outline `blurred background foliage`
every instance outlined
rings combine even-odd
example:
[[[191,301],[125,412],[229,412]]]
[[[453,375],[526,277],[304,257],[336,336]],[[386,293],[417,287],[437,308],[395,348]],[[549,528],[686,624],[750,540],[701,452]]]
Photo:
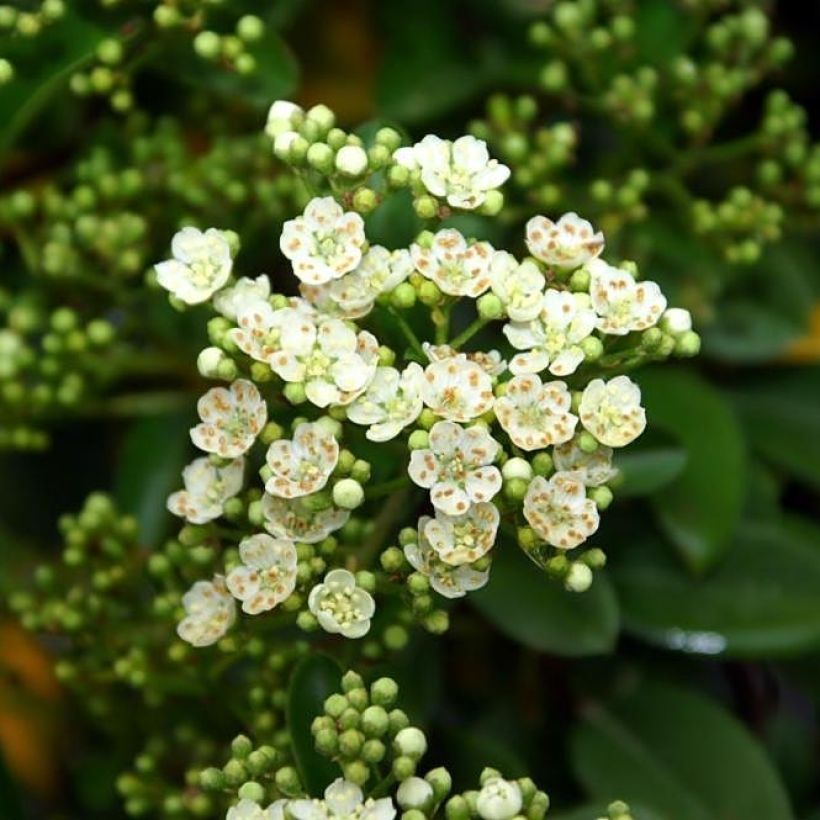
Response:
[[[261,132],[266,106],[279,96],[331,106],[345,126],[391,124],[412,135],[476,133],[513,169],[503,220],[467,217],[463,229],[494,241],[519,235],[528,216],[576,210],[606,232],[611,258],[633,259],[678,304],[691,309],[705,346],[696,364],[640,374],[651,429],[622,460],[623,484],[600,532],[611,562],[586,595],[574,596],[549,583],[516,550],[501,551],[488,587],[460,609],[446,638],[417,637],[391,668],[414,698],[407,710],[432,732],[434,756],[468,779],[486,762],[513,776],[530,772],[553,798],[557,818],[582,818],[613,795],[629,800],[641,820],[820,819],[817,701],[820,677],[820,279],[817,275],[820,153],[811,142],[817,130],[820,10],[815,4],[729,0],[498,0],[387,2],[80,0],[64,3],[20,1],[0,8],[0,432],[0,589],[5,597],[29,586],[33,565],[59,556],[56,520],[94,489],[108,490],[139,521],[141,546],[148,550],[169,533],[164,502],[189,454],[184,435],[200,385],[193,360],[206,341],[199,314],[176,314],[145,276],[181,223],[231,228],[243,237],[240,267],[251,274],[284,270],[277,248],[280,221],[301,209],[305,191],[277,165]],[[119,728],[93,717],[56,681],[51,665],[67,639],[33,640],[6,611],[0,629],[0,817],[119,818],[115,780],[160,729],[128,720]],[[388,246],[406,243],[419,225],[393,218],[387,205],[373,216],[372,233]],[[168,719],[218,724],[194,696]],[[247,13],[263,18],[262,31],[239,30]]]

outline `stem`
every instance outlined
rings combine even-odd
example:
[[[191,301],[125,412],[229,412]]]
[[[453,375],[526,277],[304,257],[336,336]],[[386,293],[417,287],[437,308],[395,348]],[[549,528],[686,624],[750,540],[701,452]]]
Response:
[[[453,302],[448,302],[439,309],[439,317],[436,317],[434,311],[435,333],[435,343],[438,345],[446,344],[449,335],[450,319],[452,306]]]
[[[467,328],[451,340],[449,344],[453,348],[458,349],[471,338],[488,324],[490,321],[481,317],[477,317]]]
[[[369,567],[373,562],[386,537],[397,521],[407,513],[408,493],[409,487],[406,485],[392,494],[385,503],[375,520],[372,532],[355,556],[358,565],[362,567]]]
[[[395,321],[413,351],[423,361],[426,357],[421,343],[410,325],[404,317],[395,308],[388,306],[387,311]]]
[[[672,164],[670,170],[678,175],[682,175],[700,166],[725,162],[740,158],[758,149],[761,145],[763,137],[758,134],[752,134],[732,141],[708,146],[701,148],[694,148],[680,153],[676,162]]]
[[[406,476],[400,476],[400,477],[371,486],[367,488],[367,498],[376,498],[388,495],[409,485],[409,478]]]

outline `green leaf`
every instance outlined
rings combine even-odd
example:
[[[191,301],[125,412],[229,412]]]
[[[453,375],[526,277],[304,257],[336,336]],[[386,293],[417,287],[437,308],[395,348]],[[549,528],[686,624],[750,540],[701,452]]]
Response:
[[[290,682],[286,714],[288,728],[292,741],[293,753],[303,784],[311,796],[321,796],[329,783],[339,776],[339,767],[315,750],[311,727],[314,718],[323,713],[323,702],[330,694],[339,691],[342,672],[336,661],[327,655],[317,653],[307,657],[295,667]]]
[[[572,735],[572,757],[575,774],[593,797],[607,801],[615,795],[627,802],[644,805],[665,820],[738,820],[755,817],[771,820],[790,820],[793,816],[785,790],[759,743],[739,722],[714,701],[699,694],[669,685],[644,683],[608,704],[592,703],[585,708],[583,720]]]
[[[616,452],[615,464],[620,471],[617,493],[618,497],[626,497],[650,495],[670,483],[680,475],[686,464],[688,457],[686,451],[678,447],[654,447],[636,451]]]
[[[784,521],[756,522],[741,529],[723,563],[705,578],[693,579],[659,543],[648,540],[635,542],[612,558],[610,569],[619,596],[625,629],[664,647],[702,653],[721,652],[731,656],[762,657],[800,653],[820,649],[820,528],[802,519],[788,519]]]
[[[667,65],[672,59],[683,51],[697,24],[695,16],[668,0],[643,0],[638,4],[635,25],[635,42],[641,62],[647,61],[659,65]]]
[[[132,514],[137,518],[141,541],[148,546],[158,546],[168,528],[170,516],[166,509],[166,499],[171,492],[181,487],[181,472],[188,460],[191,450],[188,433],[192,420],[190,414],[186,413],[147,417],[135,422],[128,430],[122,444],[114,493],[118,506],[124,511]]]
[[[752,363],[770,361],[781,353],[802,333],[803,325],[797,321],[772,310],[771,305],[740,301],[733,301],[719,308],[717,322],[704,328],[703,336],[704,354],[730,362]]]
[[[24,815],[19,790],[7,767],[2,755],[0,755],[0,816],[5,820],[23,820]]]
[[[769,461],[789,474],[820,489],[820,367],[812,366],[756,376],[754,382],[730,392],[743,425],[748,433],[752,447]]]
[[[730,406],[720,393],[694,373],[676,369],[646,371],[639,377],[649,424],[675,436],[685,448],[688,456],[686,465],[677,478],[653,495],[652,502],[661,526],[678,549],[691,570],[701,572],[716,564],[725,551],[740,518],[746,491],[745,448],[742,432]]]
[[[581,656],[605,653],[613,648],[618,633],[619,621],[617,601],[606,575],[598,573],[590,589],[583,593],[571,593],[529,561],[515,544],[507,542],[496,546],[489,582],[483,589],[470,594],[469,599],[498,629],[509,637],[535,650],[569,656]]]

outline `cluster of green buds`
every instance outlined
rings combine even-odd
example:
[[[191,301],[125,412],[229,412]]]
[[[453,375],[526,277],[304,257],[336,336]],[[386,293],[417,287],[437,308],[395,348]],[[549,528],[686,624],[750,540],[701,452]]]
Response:
[[[41,0],[31,4],[29,9],[6,4],[0,5],[0,42],[12,43],[12,47],[35,39],[41,32],[62,19],[66,11],[66,0]],[[14,80],[16,72],[16,64],[3,55],[0,59],[0,88]],[[4,49],[4,55],[9,49]]]

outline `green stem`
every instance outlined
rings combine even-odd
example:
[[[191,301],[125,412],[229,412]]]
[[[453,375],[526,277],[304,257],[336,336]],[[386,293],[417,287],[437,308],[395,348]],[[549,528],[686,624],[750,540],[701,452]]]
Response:
[[[452,307],[453,303],[449,301],[438,309],[439,316],[434,318],[435,326],[435,344],[441,345],[446,343],[449,335],[450,321]]]
[[[449,342],[451,347],[458,349],[489,323],[490,321],[481,317],[477,317],[471,324]]]
[[[398,310],[388,306],[387,311],[395,321],[414,353],[422,360],[426,359],[422,345],[411,326]]]
[[[374,485],[368,487],[366,492],[368,499],[377,498],[388,495],[409,485],[410,482],[408,476],[400,476],[400,477]]]
[[[670,167],[670,171],[679,175],[683,175],[702,166],[707,165],[726,162],[743,157],[760,149],[763,137],[759,134],[753,134],[731,141],[712,145],[701,148],[694,148],[680,153],[675,163]]]

